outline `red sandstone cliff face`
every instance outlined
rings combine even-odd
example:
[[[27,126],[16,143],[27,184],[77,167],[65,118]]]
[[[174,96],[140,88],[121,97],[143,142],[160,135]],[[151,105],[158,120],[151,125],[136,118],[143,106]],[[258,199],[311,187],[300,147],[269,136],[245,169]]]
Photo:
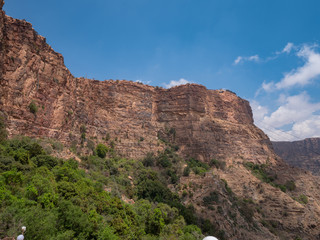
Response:
[[[217,223],[226,233],[227,239],[290,239],[304,235],[308,239],[317,239],[320,232],[316,227],[320,222],[319,189],[319,179],[297,169],[292,169],[274,154],[271,143],[266,135],[253,124],[251,109],[247,101],[240,98],[230,91],[208,90],[203,86],[192,84],[166,89],[149,86],[127,81],[98,81],[73,77],[64,64],[62,55],[53,51],[44,38],[38,35],[29,23],[6,16],[0,10],[0,111],[5,114],[10,135],[22,134],[37,137],[49,137],[58,139],[69,145],[81,143],[81,125],[86,127],[85,141],[104,142],[107,135],[113,140],[116,148],[122,155],[138,159],[148,153],[163,149],[164,145],[161,139],[169,140],[180,147],[179,153],[184,156],[192,156],[204,162],[214,158],[227,163],[226,170],[213,169],[204,177],[192,175],[181,179],[181,185],[189,186],[193,184],[193,194],[185,199],[185,203],[194,205],[199,214]],[[246,161],[261,164],[269,164],[278,178],[278,182],[283,184],[288,180],[294,180],[297,188],[292,192],[285,193],[273,186],[260,180],[242,165]],[[251,199],[255,206],[254,215],[254,224],[250,227],[239,214],[235,217],[228,214],[234,208],[225,191],[221,179],[225,179],[237,198],[242,199]],[[223,200],[220,204],[222,211],[207,209],[203,204],[203,197],[212,191],[217,191]],[[308,204],[302,204],[295,200],[301,193],[309,198]],[[32,113],[29,107],[32,102],[38,107],[38,112]],[[277,226],[264,225],[262,221],[269,221]],[[172,186],[172,190],[179,191],[177,186]],[[0,9],[4,3],[0,0]]]
[[[2,18],[3,24],[1,41],[3,58],[2,68],[0,110],[7,115],[9,130],[10,135],[22,134],[38,137],[45,136],[57,138],[64,142],[80,141],[80,125],[86,126],[86,137],[102,140],[108,133],[113,139],[117,138],[116,147],[123,155],[135,158],[140,158],[148,152],[155,152],[163,147],[158,138],[158,132],[168,128],[175,128],[175,143],[180,146],[182,155],[189,155],[205,161],[215,157],[226,158],[239,155],[261,163],[266,161],[266,156],[271,154],[269,141],[265,134],[253,125],[251,109],[248,102],[227,91],[208,90],[204,87],[196,84],[180,86],[170,89],[157,88],[127,81],[98,81],[81,78],[74,78],[64,65],[62,55],[53,51],[44,38],[38,35],[29,23],[6,16]],[[39,107],[36,114],[31,113],[28,106],[32,101]],[[225,148],[231,148],[226,155]]]

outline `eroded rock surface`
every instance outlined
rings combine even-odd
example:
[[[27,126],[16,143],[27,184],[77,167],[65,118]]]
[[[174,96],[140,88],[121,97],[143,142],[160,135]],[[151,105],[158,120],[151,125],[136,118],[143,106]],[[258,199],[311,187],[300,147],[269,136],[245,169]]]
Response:
[[[189,84],[168,89],[159,88],[128,81],[100,81],[74,77],[65,66],[62,55],[54,51],[46,42],[45,38],[37,34],[30,23],[6,16],[2,10],[3,1],[0,1],[0,111],[5,115],[10,136],[21,134],[36,137],[48,137],[58,139],[69,146],[101,142],[111,144],[124,156],[138,159],[143,157],[149,152],[155,152],[164,149],[166,140],[179,146],[179,155],[193,157],[201,161],[208,162],[214,158],[226,163],[225,169],[211,169],[204,177],[192,174],[180,179],[180,187],[185,186],[189,193],[185,198],[185,204],[192,204],[199,215],[209,219],[225,233],[226,239],[297,239],[319,239],[320,231],[318,227],[320,219],[320,192],[319,179],[307,172],[290,167],[277,157],[267,136],[253,124],[252,112],[248,102],[238,97],[233,92],[222,90],[208,90],[203,85]],[[243,166],[247,161],[259,166],[264,163],[277,179],[272,184],[258,178],[256,174]],[[215,208],[203,205],[203,199],[211,192],[217,192],[220,201],[215,203]],[[284,184],[288,181],[293,181],[296,187],[290,191],[282,192],[278,185]],[[241,204],[250,206],[250,220],[246,214],[245,209]],[[184,194],[179,186],[171,186],[173,191]],[[301,195],[307,197],[308,203],[298,202]],[[234,203],[241,201],[238,205]]]
[[[108,134],[112,139],[116,139],[115,146],[125,157],[140,158],[148,152],[155,152],[162,148],[158,138],[159,132],[174,128],[176,144],[180,146],[182,155],[189,155],[205,161],[215,157],[229,157],[240,155],[253,161],[266,162],[266,156],[271,154],[269,141],[265,134],[253,125],[252,113],[248,102],[238,97],[230,91],[208,90],[202,85],[190,84],[169,89],[164,89],[127,81],[100,81],[73,77],[65,66],[62,55],[54,51],[46,42],[45,38],[37,34],[30,23],[2,15],[1,19],[3,23],[1,32],[2,60],[1,97],[0,108],[7,116],[10,135],[22,134],[37,137],[46,136],[56,138],[65,143],[81,140],[80,126],[84,125],[86,129],[86,138],[101,140]],[[38,107],[37,113],[32,113],[29,108],[32,102]],[[226,155],[225,148],[231,148]]]

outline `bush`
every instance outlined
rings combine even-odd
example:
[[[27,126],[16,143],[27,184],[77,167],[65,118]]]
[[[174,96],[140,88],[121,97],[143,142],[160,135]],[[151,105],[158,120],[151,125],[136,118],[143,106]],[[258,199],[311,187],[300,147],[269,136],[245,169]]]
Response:
[[[97,145],[96,150],[97,155],[101,158],[105,158],[107,153],[109,150],[105,145],[100,143],[100,144]]]
[[[191,168],[195,174],[199,175],[204,176],[205,172],[209,169],[209,166],[207,164],[193,158],[190,158],[187,162],[189,168]]]
[[[217,192],[210,192],[210,195],[209,196],[205,196],[203,199],[203,202],[205,206],[210,205],[214,202],[218,203],[219,201],[219,196]]]
[[[154,166],[155,158],[154,159],[154,154],[150,152],[149,152],[143,160],[143,165],[146,167],[150,167]]]
[[[172,165],[172,164],[169,159],[167,155],[165,153],[161,154],[158,158],[158,164],[163,167],[165,168],[173,166]]]
[[[214,166],[219,169],[220,169],[224,170],[226,166],[226,162],[217,160],[216,159],[212,159],[209,164],[211,167]]]
[[[298,199],[298,203],[299,202],[303,204],[307,204],[308,202],[308,197],[303,194],[301,194]]]
[[[57,165],[58,165],[58,159],[57,159],[54,157],[47,155],[39,155],[31,159],[34,164],[38,167],[42,166],[46,166],[48,169],[52,169],[53,168]]]
[[[190,167],[186,166],[188,167],[185,167],[183,172],[183,176],[189,176],[190,172]]]
[[[34,101],[32,100],[28,107],[29,107],[30,112],[34,114],[36,114],[38,110],[38,107]]]
[[[291,180],[292,181],[287,181],[285,185],[288,190],[290,191],[294,191],[296,188],[295,182]]]

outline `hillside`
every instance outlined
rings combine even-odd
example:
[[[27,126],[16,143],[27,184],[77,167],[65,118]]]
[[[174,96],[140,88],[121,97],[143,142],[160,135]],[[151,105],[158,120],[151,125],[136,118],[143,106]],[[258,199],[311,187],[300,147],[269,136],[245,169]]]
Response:
[[[275,152],[290,165],[298,167],[307,170],[311,172],[315,175],[320,175],[320,138],[309,138],[304,140],[289,142],[272,142]]]
[[[153,204],[174,202],[165,193],[171,194],[179,205],[169,205],[178,209],[188,224],[195,224],[202,228],[203,233],[215,234],[221,239],[317,239],[320,233],[317,227],[320,217],[320,183],[319,178],[299,169],[291,167],[276,155],[269,139],[254,123],[249,103],[232,92],[225,90],[209,90],[200,85],[191,84],[165,89],[122,80],[110,80],[100,81],[74,77],[65,66],[62,55],[54,51],[46,42],[45,38],[37,34],[30,23],[7,16],[2,9],[4,1],[0,0],[1,5],[0,17],[0,113],[4,121],[10,140],[19,134],[35,138],[50,138],[65,146],[63,151],[51,151],[54,156],[65,159],[72,157],[77,160],[82,168],[96,181],[100,182],[105,189],[114,189],[114,183],[119,184],[119,190],[125,199],[147,199]],[[145,188],[138,188],[141,164],[155,172],[144,177]],[[97,147],[104,145],[110,154],[97,159]],[[161,239],[161,235],[151,232],[154,237],[145,239]],[[129,239],[142,239],[143,233],[135,238],[125,237]],[[2,176],[13,169],[3,169]],[[44,207],[38,201],[35,205],[40,208]],[[55,208],[59,205],[59,201],[53,204]],[[129,175],[132,179],[132,183],[127,179]],[[64,166],[62,161],[57,168]],[[25,169],[16,169],[22,173]],[[14,196],[22,199],[26,196]],[[109,178],[115,174],[115,179]]]

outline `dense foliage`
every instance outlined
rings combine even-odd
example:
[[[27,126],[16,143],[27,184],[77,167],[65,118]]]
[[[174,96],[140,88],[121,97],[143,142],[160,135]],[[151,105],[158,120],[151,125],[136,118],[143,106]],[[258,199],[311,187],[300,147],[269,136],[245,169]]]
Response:
[[[97,155],[84,156],[81,164],[72,159],[64,160],[48,155],[40,141],[24,137],[2,141],[0,145],[0,238],[17,235],[22,225],[27,225],[26,239],[129,239],[198,239],[202,236],[201,231],[197,226],[186,224],[196,222],[191,208],[186,208],[180,202],[179,197],[171,192],[159,177],[157,172],[145,166],[140,162],[114,156],[105,158],[107,153],[106,148],[101,145],[97,147]],[[128,204],[120,199],[133,198],[132,204]]]

